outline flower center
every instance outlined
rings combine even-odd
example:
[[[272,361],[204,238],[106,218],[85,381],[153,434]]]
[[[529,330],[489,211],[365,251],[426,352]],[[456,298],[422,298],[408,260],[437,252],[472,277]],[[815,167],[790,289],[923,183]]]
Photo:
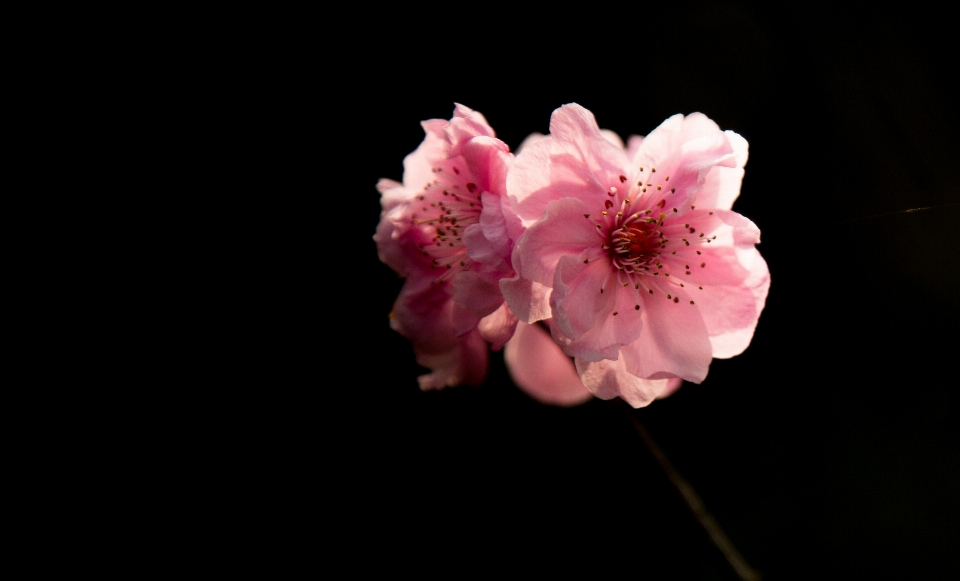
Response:
[[[606,228],[598,222],[598,231],[606,240],[601,246],[607,252],[613,265],[620,271],[627,274],[641,274],[655,266],[662,269],[662,265],[658,258],[669,242],[664,233],[664,223],[665,213],[659,212],[654,216],[653,209],[632,212],[630,208],[631,200],[628,196],[622,200],[618,211],[612,212],[618,191],[616,187],[611,187],[606,194],[611,198],[604,201],[605,210],[601,212]]]
[[[679,302],[674,289],[690,283],[691,265],[699,263],[699,268],[707,268],[706,262],[700,258],[703,253],[695,247],[713,241],[717,236],[706,236],[699,223],[692,224],[682,221],[690,215],[695,222],[695,206],[689,206],[689,211],[667,203],[677,191],[668,185],[669,176],[657,181],[652,175],[656,170],[651,168],[648,180],[640,180],[626,192],[620,194],[617,187],[608,188],[601,217],[595,224],[602,241],[600,246],[614,268],[615,280],[625,288],[631,287],[641,295],[661,293],[674,303]],[[620,184],[626,183],[628,177],[620,175]],[[615,210],[615,200],[620,200],[619,209]],[[634,309],[640,310],[639,299]],[[591,219],[591,214],[584,214],[584,218]]]
[[[610,232],[609,254],[614,265],[628,274],[637,272],[650,265],[659,255],[661,249],[665,246],[661,239],[663,235],[656,222],[641,219],[638,214],[617,222],[621,223]]]
[[[469,226],[478,222],[482,207],[479,188],[463,176],[455,166],[451,166],[452,176],[441,167],[431,169],[436,177],[424,186],[424,191],[416,197],[415,203],[411,205],[410,221],[421,231],[421,241],[418,246],[433,268],[441,271],[433,282],[438,283],[452,278],[456,273],[472,264],[462,240],[462,233]]]

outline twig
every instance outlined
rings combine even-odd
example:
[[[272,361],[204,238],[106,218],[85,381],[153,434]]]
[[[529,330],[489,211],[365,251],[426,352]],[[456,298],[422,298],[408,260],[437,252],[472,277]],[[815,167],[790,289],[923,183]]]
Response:
[[[663,452],[637,418],[636,411],[622,400],[618,400],[622,405],[635,430],[640,436],[673,485],[679,492],[688,508],[707,534],[713,544],[721,553],[736,575],[743,581],[761,581],[761,576],[757,571],[750,567],[731,542],[715,519],[708,513],[703,502],[692,486],[676,471]]]

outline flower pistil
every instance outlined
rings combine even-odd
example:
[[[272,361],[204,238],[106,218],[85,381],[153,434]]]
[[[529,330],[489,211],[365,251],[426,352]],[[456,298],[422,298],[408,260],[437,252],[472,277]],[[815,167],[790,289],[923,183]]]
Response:
[[[625,194],[615,186],[609,187],[599,219],[595,219],[596,232],[601,237],[600,252],[591,259],[606,258],[615,270],[611,272],[618,284],[652,295],[658,291],[676,304],[681,300],[670,290],[671,286],[686,287],[690,282],[692,262],[695,268],[706,268],[708,263],[695,257],[703,254],[698,250],[691,250],[692,245],[712,242],[717,236],[707,236],[707,224],[703,217],[713,216],[713,212],[697,212],[694,205],[689,205],[689,210],[670,205],[666,202],[676,194],[676,188],[666,188],[667,176],[658,184],[654,178],[655,168],[651,168],[646,180],[640,179]],[[639,295],[634,310],[642,309]],[[627,176],[619,175],[621,184],[627,181]],[[592,257],[586,257],[583,262],[588,264]],[[621,200],[615,212],[616,200]],[[583,217],[591,219],[589,212]]]

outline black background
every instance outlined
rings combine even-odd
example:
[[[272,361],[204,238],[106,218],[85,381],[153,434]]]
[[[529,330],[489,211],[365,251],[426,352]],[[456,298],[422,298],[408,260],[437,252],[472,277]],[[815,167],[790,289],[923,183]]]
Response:
[[[417,26],[399,25],[406,12],[370,15],[349,60],[324,52],[338,71],[325,90],[350,128],[332,162],[350,174],[339,192],[321,194],[339,206],[322,217],[352,231],[348,258],[321,241],[323,261],[347,261],[352,273],[340,288],[351,317],[341,352],[319,359],[349,357],[350,387],[321,383],[339,396],[323,413],[339,430],[320,449],[345,461],[335,477],[350,493],[352,539],[389,548],[397,566],[432,567],[429,554],[460,554],[467,564],[510,552],[525,556],[530,566],[588,557],[600,568],[627,564],[642,578],[731,579],[616,402],[595,400],[572,410],[541,406],[513,387],[497,354],[485,385],[421,393],[411,345],[388,327],[387,315],[402,283],[377,257],[372,237],[379,215],[378,178],[402,179],[402,159],[423,140],[420,120],[450,117],[457,101],[484,114],[498,136],[514,149],[532,131],[547,133],[551,111],[573,101],[593,111],[600,125],[622,135],[647,133],[672,114],[699,111],[748,139],[750,153],[740,197],[733,208],[758,224],[773,284],[751,346],[737,358],[713,361],[707,380],[634,412],[701,497],[746,560],[767,579],[950,579],[960,577],[960,427],[956,367],[960,313],[960,194],[955,175],[959,163],[956,63],[948,54],[955,44],[937,14],[756,8],[743,3],[694,3],[676,7],[601,13],[583,6],[533,22],[496,8],[458,16],[444,12],[418,15]]]

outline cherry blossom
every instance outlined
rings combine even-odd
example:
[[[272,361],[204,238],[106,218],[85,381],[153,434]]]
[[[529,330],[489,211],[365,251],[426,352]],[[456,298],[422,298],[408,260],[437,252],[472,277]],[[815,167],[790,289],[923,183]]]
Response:
[[[507,173],[514,159],[507,146],[498,139],[482,114],[457,103],[452,120],[433,119],[422,123],[426,136],[418,148],[404,159],[403,183],[383,178],[376,184],[381,194],[382,214],[374,237],[380,259],[406,279],[392,310],[391,326],[411,341],[419,364],[432,370],[418,379],[422,389],[432,389],[464,383],[479,384],[486,378],[489,344],[499,350],[513,334],[517,320],[505,303],[498,284],[501,278],[513,276],[510,253],[523,228],[504,194]]]
[[[750,220],[730,210],[740,191],[748,143],[733,131],[723,131],[704,114],[674,115],[644,138],[631,138],[626,147],[600,130],[591,112],[576,104],[566,105],[553,112],[549,136],[531,140],[517,157],[507,179],[507,192],[526,230],[517,241],[512,258],[516,275],[499,283],[511,310],[525,323],[549,319],[552,337],[573,360],[579,377],[588,390],[602,400],[619,396],[637,408],[679,386],[679,380],[702,383],[712,359],[736,356],[749,345],[769,289],[769,269],[756,248],[760,231]]]

